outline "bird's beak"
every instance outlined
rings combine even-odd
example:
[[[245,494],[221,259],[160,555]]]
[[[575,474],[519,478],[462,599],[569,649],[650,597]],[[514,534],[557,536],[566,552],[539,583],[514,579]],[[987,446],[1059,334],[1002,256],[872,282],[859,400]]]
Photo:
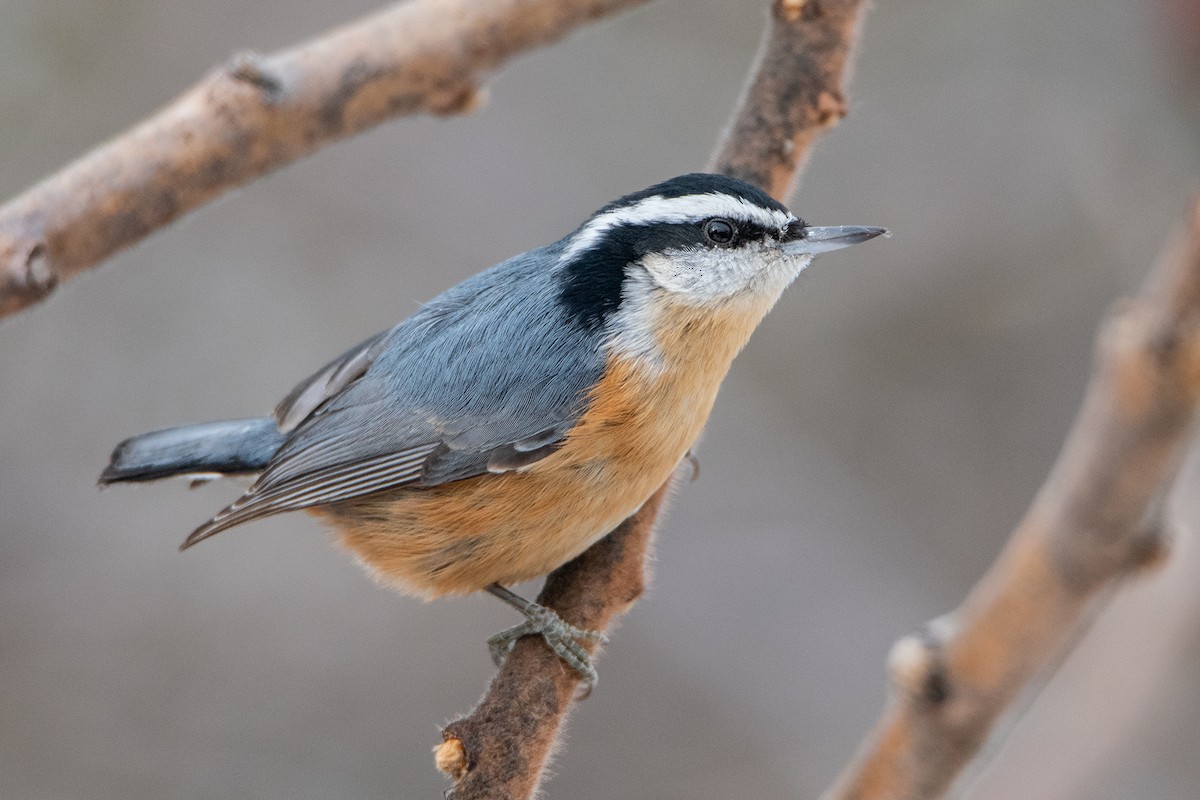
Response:
[[[791,226],[781,241],[780,247],[786,255],[813,255],[839,249],[869,240],[881,235],[891,235],[887,229],[880,227],[858,226],[829,226],[825,227],[805,226],[797,227],[793,230]]]

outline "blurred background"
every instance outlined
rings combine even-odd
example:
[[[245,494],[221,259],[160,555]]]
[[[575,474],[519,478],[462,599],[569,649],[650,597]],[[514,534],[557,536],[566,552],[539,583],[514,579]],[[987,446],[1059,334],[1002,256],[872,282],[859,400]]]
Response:
[[[208,206],[0,327],[0,798],[436,798],[447,785],[431,764],[440,723],[471,708],[492,673],[483,639],[517,620],[491,597],[422,604],[376,587],[302,514],[255,523],[181,555],[179,541],[240,490],[227,482],[188,492],[182,483],[97,492],[93,484],[113,445],[124,436],[177,423],[261,414],[312,369],[484,266],[561,236],[610,198],[703,165],[729,115],[758,43],[766,2],[661,0],[511,63],[491,83],[491,102],[473,117],[402,120],[333,147]],[[894,238],[820,259],[783,300],[734,367],[700,449],[700,480],[681,488],[659,534],[652,589],[627,618],[600,662],[600,687],[576,712],[546,796],[568,798],[816,797],[843,765],[885,701],[884,660],[893,639],[953,607],[993,558],[1050,467],[1082,395],[1095,327],[1114,299],[1135,289],[1200,179],[1200,13],[1192,0],[968,3],[882,2],[869,18],[846,121],[820,144],[792,208],[815,224],[886,224]],[[1182,534],[1170,565],[1124,590],[970,783],[974,798],[1186,798],[1200,796],[1200,552],[1187,531],[1200,522],[1197,460],[1190,461],[1171,505]],[[8,198],[159,107],[236,50],[281,48],[376,7],[372,0],[105,0],[0,1],[0,197]]]

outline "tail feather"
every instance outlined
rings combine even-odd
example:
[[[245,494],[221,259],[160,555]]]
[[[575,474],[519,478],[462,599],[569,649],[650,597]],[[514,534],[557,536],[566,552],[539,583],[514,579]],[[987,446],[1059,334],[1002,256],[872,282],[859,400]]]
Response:
[[[232,475],[260,472],[283,443],[284,436],[271,418],[254,418],[197,424],[152,432],[129,438],[117,446],[99,479],[101,486],[117,482],[148,481],[172,476],[211,473]]]

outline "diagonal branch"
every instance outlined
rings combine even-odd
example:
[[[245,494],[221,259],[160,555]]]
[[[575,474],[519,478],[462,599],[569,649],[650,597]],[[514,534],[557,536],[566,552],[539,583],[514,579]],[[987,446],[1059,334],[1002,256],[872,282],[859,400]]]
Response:
[[[47,296],[56,286],[228,190],[281,167],[325,145],[396,116],[420,113],[449,114],[467,111],[481,102],[480,81],[514,55],[557,40],[578,27],[646,0],[415,0],[395,5],[291,49],[265,56],[246,54],[219,68],[158,113],[0,207],[0,318],[23,309]]]
[[[815,137],[845,116],[842,85],[868,3],[860,0],[775,0],[762,48],[733,123],[709,168],[756,182],[776,197],[786,199]],[[579,675],[559,663],[538,640],[527,638],[519,641],[476,710],[443,729],[444,742],[435,749],[437,766],[455,779],[455,800],[515,800],[532,796],[578,687]],[[663,486],[637,514],[577,559],[552,573],[537,602],[555,609],[566,622],[588,629],[603,630],[628,609],[642,591],[645,555],[669,486]]]
[[[1073,640],[1109,587],[1165,555],[1160,507],[1189,443],[1200,395],[1200,205],[1195,205],[1186,224],[1164,251],[1140,295],[1119,305],[1101,329],[1092,379],[1075,425],[1045,485],[996,562],[953,614],[896,643],[889,662],[895,696],[851,765],[824,798],[828,800],[868,800],[934,798],[942,796],[989,735],[997,719],[1021,692]]]

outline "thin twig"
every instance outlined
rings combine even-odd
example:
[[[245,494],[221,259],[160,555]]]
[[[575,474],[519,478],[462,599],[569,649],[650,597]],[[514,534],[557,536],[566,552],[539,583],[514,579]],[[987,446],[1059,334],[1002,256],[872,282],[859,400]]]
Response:
[[[1200,395],[1200,205],[1196,205],[1187,223],[1166,248],[1138,298],[1120,303],[1100,331],[1093,375],[1077,420],[1049,478],[996,562],[953,614],[896,643],[889,662],[895,696],[849,767],[825,796],[826,800],[912,800],[941,797],[987,738],[998,718],[1071,640],[1109,587],[1148,564],[1159,564],[1167,554],[1160,508],[1189,443]]]
[[[415,0],[396,5],[291,49],[264,56],[244,54],[214,71],[166,108],[0,207],[0,318],[45,298],[56,286],[228,190],[281,167],[329,143],[398,116],[419,113],[450,114],[468,111],[482,102],[480,83],[488,74],[517,53],[558,40],[579,26],[647,0]]]
[[[787,199],[814,138],[845,116],[842,85],[867,5],[866,0],[775,0],[760,54],[733,122],[709,169],[754,181],[778,198]],[[437,766],[455,779],[455,800],[517,800],[533,794],[579,684],[579,674],[566,668],[536,639],[519,640],[478,708],[444,728],[444,742],[435,749]],[[632,604],[642,589],[644,557],[668,488],[664,486],[635,516],[576,560],[553,572],[537,602],[555,609],[568,623],[588,629],[603,630]]]

